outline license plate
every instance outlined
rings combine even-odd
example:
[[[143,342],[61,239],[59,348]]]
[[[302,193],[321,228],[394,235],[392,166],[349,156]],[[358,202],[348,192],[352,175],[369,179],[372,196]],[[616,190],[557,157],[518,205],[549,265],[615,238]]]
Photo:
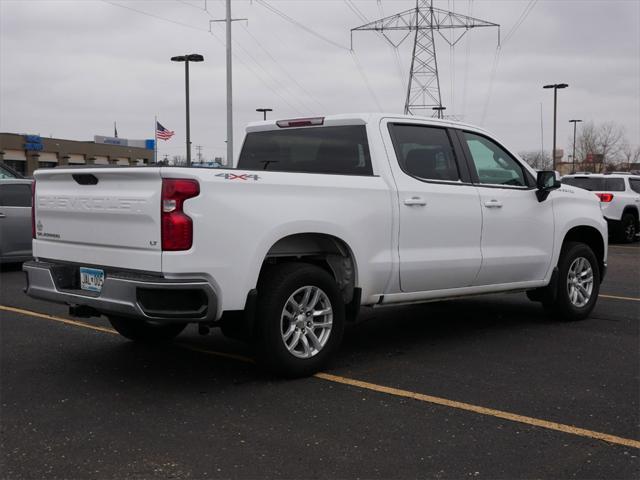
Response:
[[[105,275],[103,270],[91,268],[84,267],[80,267],[80,283],[81,289],[94,292],[101,292],[102,287],[104,282]]]

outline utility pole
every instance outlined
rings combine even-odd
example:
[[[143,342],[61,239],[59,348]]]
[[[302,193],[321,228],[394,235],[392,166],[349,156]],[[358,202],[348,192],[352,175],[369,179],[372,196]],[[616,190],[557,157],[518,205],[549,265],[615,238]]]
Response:
[[[216,22],[220,22],[224,21],[226,25],[226,91],[227,96],[226,100],[227,108],[226,116],[227,120],[227,167],[233,167],[233,133],[232,78],[232,22],[246,19],[232,19],[231,12],[231,0],[226,0],[226,16],[224,20],[210,20],[210,24]]]
[[[202,163],[202,148],[204,148],[200,145],[196,145],[195,147],[197,151],[197,153],[198,163]]]
[[[576,126],[578,122],[582,122],[582,120],[577,119],[573,119],[569,121],[569,123],[573,123],[574,127],[573,144],[573,153],[572,158],[573,162],[572,169],[572,174],[575,173],[576,159],[575,161],[576,150],[575,152],[576,138]]]
[[[498,45],[500,41],[499,24],[497,24],[433,7],[433,0],[416,0],[415,8],[371,22],[351,30],[352,38],[354,31],[364,31],[371,30],[379,32],[396,49],[411,33],[415,31],[411,64],[404,110],[405,114],[415,114],[421,111],[427,111],[437,107],[442,107],[439,78],[436,54],[435,37],[435,31],[453,48],[469,29],[480,27],[498,27]],[[407,32],[398,42],[393,41],[386,33],[393,31]],[[447,38],[441,31],[448,29],[463,29],[456,37]],[[432,116],[441,115],[442,110],[436,110]],[[350,47],[353,51],[353,37]]]

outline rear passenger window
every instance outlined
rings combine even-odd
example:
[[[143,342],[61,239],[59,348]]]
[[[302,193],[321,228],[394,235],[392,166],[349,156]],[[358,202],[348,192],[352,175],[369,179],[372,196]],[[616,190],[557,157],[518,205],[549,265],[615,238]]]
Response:
[[[640,194],[640,179],[629,179],[631,189],[635,192]]]
[[[9,184],[7,185],[0,185],[0,206],[11,207],[31,207],[31,186],[27,184]]]
[[[372,169],[365,125],[285,129],[248,133],[240,155],[237,168],[245,170],[260,170],[351,175],[372,175]]]
[[[402,170],[409,175],[421,179],[443,181],[460,181],[460,175],[449,135],[445,129],[441,128],[417,125],[391,124],[389,127],[397,159]]]

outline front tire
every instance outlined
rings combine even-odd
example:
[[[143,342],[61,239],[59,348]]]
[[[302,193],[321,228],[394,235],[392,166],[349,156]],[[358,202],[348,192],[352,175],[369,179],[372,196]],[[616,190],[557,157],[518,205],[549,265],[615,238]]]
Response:
[[[109,321],[115,330],[124,337],[135,342],[146,343],[163,343],[171,341],[185,329],[187,323],[153,324],[137,319],[113,316],[108,316]]]
[[[563,320],[572,321],[581,320],[587,318],[594,308],[599,294],[600,278],[599,264],[595,255],[589,246],[583,243],[575,242],[569,242],[563,246],[558,265],[558,277],[556,287],[555,295],[547,295],[543,302],[545,309],[554,316]]]
[[[302,263],[285,263],[269,267],[262,275],[258,287],[258,305],[256,323],[256,353],[260,362],[274,373],[289,377],[309,376],[318,371],[329,361],[341,343],[345,320],[345,306],[340,292],[333,277],[318,266]]]

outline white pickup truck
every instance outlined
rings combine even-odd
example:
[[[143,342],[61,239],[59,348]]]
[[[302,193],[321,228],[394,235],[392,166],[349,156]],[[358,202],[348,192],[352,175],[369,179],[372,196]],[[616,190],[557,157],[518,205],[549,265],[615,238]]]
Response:
[[[28,275],[28,296],[69,304],[71,314],[78,316],[105,315],[120,334],[135,341],[166,341],[178,335],[188,323],[198,323],[202,332],[219,325],[225,334],[251,339],[261,362],[279,373],[294,376],[310,374],[323,366],[339,347],[346,322],[356,317],[360,307],[431,301],[498,292],[525,291],[557,317],[572,320],[585,318],[594,308],[606,269],[608,228],[594,194],[559,183],[556,172],[535,172],[488,133],[471,125],[403,115],[353,114],[249,124],[236,169],[141,168],[95,168],[39,170],[35,173],[33,240],[34,260],[23,265]]]

